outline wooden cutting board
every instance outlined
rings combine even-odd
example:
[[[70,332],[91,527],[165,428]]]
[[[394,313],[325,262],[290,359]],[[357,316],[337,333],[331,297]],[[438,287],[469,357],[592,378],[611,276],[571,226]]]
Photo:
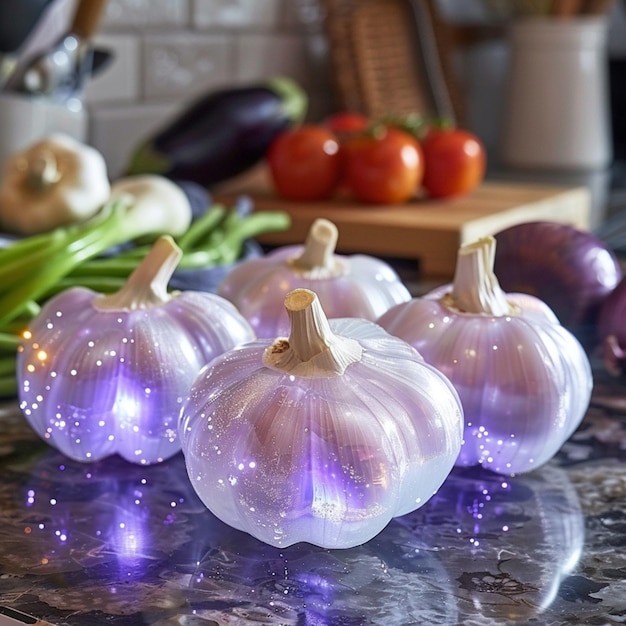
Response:
[[[406,204],[394,206],[373,206],[358,204],[348,198],[314,202],[293,202],[282,200],[273,194],[265,170],[259,170],[220,189],[215,194],[215,201],[232,203],[238,195],[250,195],[256,210],[284,210],[290,214],[293,223],[288,231],[263,235],[257,239],[264,245],[277,246],[304,242],[309,227],[316,218],[323,217],[333,221],[339,230],[338,253],[361,253],[385,257],[417,260],[421,276],[432,278],[449,278],[453,276],[458,246],[483,236],[490,235],[515,224],[537,220],[547,220],[568,223],[585,230],[590,227],[591,195],[587,187],[567,187],[508,182],[485,182],[469,196],[448,200],[418,199]]]

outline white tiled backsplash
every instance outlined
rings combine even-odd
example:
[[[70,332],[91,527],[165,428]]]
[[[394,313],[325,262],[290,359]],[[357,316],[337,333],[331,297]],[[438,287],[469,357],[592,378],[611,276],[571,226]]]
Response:
[[[310,29],[300,17],[307,6],[307,0],[109,0],[104,18],[94,42],[95,46],[113,51],[113,62],[90,82],[84,95],[89,115],[89,141],[105,155],[112,178],[122,174],[131,150],[143,138],[152,133],[195,98],[214,89],[256,82],[278,73],[294,78],[306,89],[310,99],[309,118],[318,119],[330,110],[332,98],[327,78],[312,66]]]

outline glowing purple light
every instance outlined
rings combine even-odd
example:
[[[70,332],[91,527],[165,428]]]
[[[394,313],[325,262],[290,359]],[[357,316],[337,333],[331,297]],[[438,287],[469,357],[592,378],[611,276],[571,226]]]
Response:
[[[181,405],[192,381],[202,366],[214,356],[253,336],[250,327],[229,302],[210,293],[185,292],[165,304],[151,315],[140,309],[112,314],[93,307],[94,292],[83,288],[69,290],[48,301],[31,325],[17,364],[20,407],[34,430],[49,443],[71,458],[80,461],[93,462],[117,453],[136,465],[162,462],[179,451],[177,423]]]

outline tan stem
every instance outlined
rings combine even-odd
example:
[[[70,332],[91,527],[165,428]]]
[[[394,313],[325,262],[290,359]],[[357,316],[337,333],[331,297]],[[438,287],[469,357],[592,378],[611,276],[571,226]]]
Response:
[[[450,298],[453,306],[463,312],[499,316],[511,314],[512,309],[493,271],[495,256],[496,240],[492,237],[485,237],[474,242],[463,246],[459,249],[452,291]]]
[[[264,358],[265,364],[272,368],[303,377],[316,377],[341,375],[349,365],[361,360],[362,348],[356,340],[334,334],[331,329],[327,318],[315,293],[306,289],[297,289],[286,295],[285,305],[291,324],[289,339],[279,338],[266,350]]]
[[[155,243],[147,255],[132,273],[122,288],[115,293],[100,296],[93,302],[96,308],[102,310],[131,310],[144,309],[163,304],[171,299],[172,295],[167,292],[168,283],[182,256],[182,251],[170,236],[161,236]]]
[[[30,189],[37,191],[45,190],[57,183],[61,180],[62,174],[58,167],[56,156],[50,150],[43,150],[37,153],[37,157],[33,159],[29,165],[27,177],[27,184]]]
[[[305,270],[332,271],[335,267],[334,255],[338,238],[338,230],[335,224],[324,218],[319,218],[314,221],[308,232],[303,251],[301,255],[292,263],[299,268]]]

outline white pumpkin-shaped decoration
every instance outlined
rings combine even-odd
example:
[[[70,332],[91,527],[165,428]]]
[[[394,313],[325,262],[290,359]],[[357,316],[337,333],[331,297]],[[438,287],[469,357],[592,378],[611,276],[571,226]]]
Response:
[[[218,294],[231,301],[251,324],[258,337],[271,338],[289,334],[289,320],[283,304],[286,294],[297,288],[305,288],[315,292],[329,318],[356,317],[374,321],[392,306],[410,299],[410,293],[391,266],[377,258],[366,255],[343,256],[335,253],[338,236],[337,227],[328,220],[320,218],[313,223],[309,231],[305,245],[287,246],[275,249],[263,257],[242,262],[227,275],[218,288]]]
[[[215,356],[254,337],[252,329],[231,303],[214,294],[192,291],[168,293],[167,283],[180,258],[181,251],[169,236],[160,238],[120,291],[105,296],[83,287],[70,288],[50,299],[30,325],[17,358],[18,391],[21,410],[34,430],[45,440],[72,459],[92,462],[117,453],[132,463],[149,464],[165,460],[181,450],[176,429],[181,406],[199,370]]]
[[[403,515],[423,505],[437,490],[452,469],[461,445],[463,418],[458,396],[446,377],[425,362],[411,346],[368,321],[354,318],[328,320],[314,292],[298,288],[288,294],[284,301],[291,323],[290,338],[262,339],[244,344],[212,360],[197,377],[181,413],[180,436],[190,480],[202,501],[222,521],[276,547],[305,541],[327,548],[343,548],[363,544],[381,531],[393,517]]]
[[[579,425],[589,404],[593,380],[587,355],[578,340],[560,324],[551,309],[541,301],[529,294],[503,293],[493,272],[495,238],[488,237],[460,248],[453,284],[440,287],[424,296],[392,308],[377,321],[386,330],[413,345],[428,362],[443,372],[453,383],[462,401],[465,415],[465,436],[458,464],[467,466],[478,464],[500,473],[509,474],[531,471],[550,460]]]

